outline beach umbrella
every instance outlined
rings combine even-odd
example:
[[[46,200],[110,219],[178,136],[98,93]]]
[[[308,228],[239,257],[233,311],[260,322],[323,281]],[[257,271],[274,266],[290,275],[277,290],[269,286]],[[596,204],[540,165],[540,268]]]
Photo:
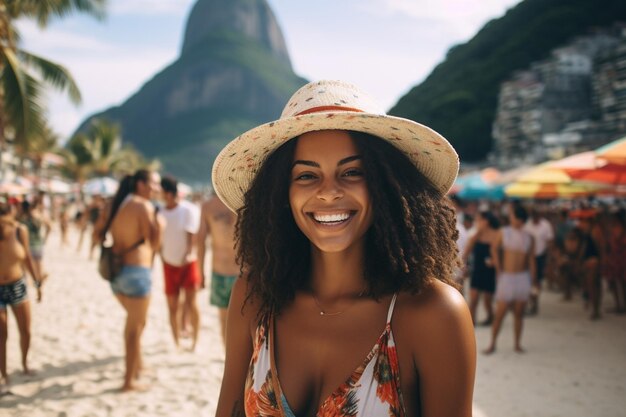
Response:
[[[570,184],[573,180],[564,170],[553,166],[554,161],[550,161],[536,166],[518,177],[516,182],[539,184]]]
[[[500,172],[493,168],[486,168],[480,171],[470,173],[461,177],[455,184],[458,188],[456,195],[461,198],[471,200],[485,199],[498,200],[504,198],[504,185],[496,182],[500,176]]]
[[[610,163],[626,165],[626,136],[603,146],[595,150],[597,157]]]
[[[15,195],[24,195],[29,193],[30,189],[19,184],[15,182],[3,181],[0,184],[0,194]]]
[[[25,188],[32,190],[34,186],[34,185],[33,181],[25,177],[21,176],[16,176],[14,182],[17,184]]]
[[[612,163],[608,163],[600,167],[591,170],[585,169],[581,170],[569,169],[567,171],[571,178],[578,181],[590,182],[618,186],[626,185],[626,165]]]
[[[608,188],[606,185],[587,183],[578,181],[571,177],[565,169],[555,166],[559,161],[551,161],[541,164],[526,172],[519,176],[517,180],[505,187],[505,194],[510,197],[544,199],[571,198],[588,196],[596,193],[600,190]]]
[[[567,174],[571,170],[592,170],[600,167],[606,165],[606,161],[599,159],[595,151],[587,151],[568,156],[559,160],[549,162],[548,167],[564,170]]]
[[[573,182],[584,182],[597,183],[607,185],[626,185],[626,165],[610,162],[600,157],[596,151],[588,151],[566,157],[560,160],[548,163],[545,167],[553,170],[558,169],[562,171],[570,177]]]
[[[57,179],[47,179],[43,180],[37,185],[40,190],[55,194],[67,194],[72,192],[72,185],[64,181]]]
[[[82,190],[85,194],[92,195],[112,196],[116,193],[118,186],[118,181],[112,178],[108,177],[97,177],[99,178],[94,178],[87,181],[84,183]]]
[[[584,197],[595,194],[606,187],[599,185],[576,183],[567,184],[563,183],[558,184],[556,183],[534,183],[516,182],[505,187],[505,194],[510,197],[522,198],[543,199],[573,198]]]
[[[507,185],[514,182],[521,176],[526,173],[535,168],[534,166],[521,166],[519,167],[513,168],[509,170],[501,172],[501,173],[497,181],[498,184]]]

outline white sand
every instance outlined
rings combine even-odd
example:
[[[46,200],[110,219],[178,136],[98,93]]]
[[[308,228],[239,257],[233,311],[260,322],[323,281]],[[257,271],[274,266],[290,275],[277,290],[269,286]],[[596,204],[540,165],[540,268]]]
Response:
[[[0,397],[0,416],[214,416],[223,368],[223,350],[219,333],[216,310],[208,305],[208,293],[204,289],[199,295],[202,326],[196,353],[176,352],[171,339],[160,265],[155,266],[153,293],[143,344],[145,363],[151,371],[144,380],[152,386],[148,392],[120,394],[116,391],[121,385],[124,370],[122,336],[124,314],[105,281],[96,274],[95,261],[87,261],[86,247],[79,255],[73,251],[77,236],[71,235],[72,247],[58,248],[58,235],[53,234],[47,246],[45,263],[50,274],[42,303],[32,302],[33,319],[30,364],[38,373],[35,377],[20,376],[20,358],[17,329],[11,314],[8,347],[8,369],[12,382],[12,394]],[[626,317],[606,314],[601,322],[589,322],[580,302],[561,303],[556,294],[547,293],[544,297],[540,316],[526,320],[524,344],[529,352],[521,356],[512,351],[512,318],[508,317],[503,328],[497,354],[487,357],[479,353],[475,395],[475,417],[626,416]],[[478,349],[483,349],[488,344],[489,328],[477,328]]]
[[[11,391],[16,395],[0,397],[0,416],[5,416],[9,408],[11,416],[183,416],[214,416],[223,368],[223,350],[216,312],[208,303],[207,289],[197,295],[201,314],[201,332],[195,353],[177,351],[173,343],[169,323],[160,261],[156,263],[153,276],[153,293],[143,340],[144,359],[148,372],[144,380],[152,388],[146,393],[118,393],[124,375],[123,330],[125,313],[113,295],[107,282],[97,275],[95,261],[88,261],[86,247],[79,255],[75,251],[76,235],[71,235],[72,246],[62,249],[58,247],[58,235],[52,235],[47,245],[44,262],[51,276],[44,287],[44,300],[38,305],[34,300],[34,290],[31,294],[33,316],[30,366],[39,373],[34,377],[20,376],[20,356],[17,328],[12,317],[9,329],[8,370],[12,383]],[[188,346],[190,341],[184,338],[181,345]]]

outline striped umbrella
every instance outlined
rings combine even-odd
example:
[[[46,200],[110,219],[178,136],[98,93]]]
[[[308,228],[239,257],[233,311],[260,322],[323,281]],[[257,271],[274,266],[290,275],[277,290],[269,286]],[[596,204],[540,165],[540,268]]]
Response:
[[[618,186],[626,185],[626,165],[612,163],[608,163],[603,166],[593,169],[584,169],[580,170],[574,169],[567,169],[567,172],[574,180],[588,182]]]
[[[614,141],[595,150],[597,157],[608,162],[616,164],[626,165],[626,137],[619,139]]]
[[[561,161],[551,161],[539,165],[519,176],[516,181],[505,187],[505,194],[510,197],[542,199],[571,198],[588,196],[606,188],[605,185],[597,184],[583,183],[574,179],[563,169],[554,165]]]
[[[505,192],[507,196],[521,198],[546,199],[569,198],[585,197],[597,193],[606,187],[600,185],[584,184],[577,184],[575,183],[569,184],[531,183],[517,182],[506,187]]]

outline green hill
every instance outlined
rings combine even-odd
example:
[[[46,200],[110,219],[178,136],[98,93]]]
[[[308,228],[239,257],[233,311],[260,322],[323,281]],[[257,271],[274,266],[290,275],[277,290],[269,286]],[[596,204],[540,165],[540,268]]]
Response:
[[[159,158],[164,164],[164,171],[175,175],[186,181],[209,183],[211,163],[225,144],[246,129],[277,118],[290,95],[307,81],[294,74],[279,29],[265,0],[199,0],[191,12],[181,55],[176,61],[157,74],[121,105],[91,116],[79,129],[84,129],[92,118],[104,118],[120,123],[124,140],[131,143],[146,156]]]
[[[626,0],[526,0],[509,10],[503,17],[490,21],[468,42],[451,48],[443,62],[439,64],[423,82],[412,89],[390,110],[390,114],[415,120],[432,127],[448,138],[464,161],[477,161],[483,159],[491,148],[491,131],[496,109],[500,83],[508,78],[516,70],[525,69],[533,62],[547,57],[551,50],[562,45],[577,36],[586,34],[595,27],[607,26],[618,21],[626,21]]]

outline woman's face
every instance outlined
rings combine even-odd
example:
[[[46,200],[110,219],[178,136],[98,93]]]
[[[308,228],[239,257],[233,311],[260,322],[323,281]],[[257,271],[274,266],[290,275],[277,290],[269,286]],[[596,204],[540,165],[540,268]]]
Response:
[[[318,131],[300,135],[294,154],[289,193],[290,206],[296,223],[300,229],[317,248],[324,252],[341,252],[351,247],[356,243],[360,243],[372,223],[373,211],[360,155],[350,136],[344,131]]]
[[[145,182],[141,181],[137,181],[137,194],[142,196],[147,199],[153,200],[158,198],[161,192],[161,188],[160,183],[161,179],[160,175],[156,172],[150,172],[148,179]]]

